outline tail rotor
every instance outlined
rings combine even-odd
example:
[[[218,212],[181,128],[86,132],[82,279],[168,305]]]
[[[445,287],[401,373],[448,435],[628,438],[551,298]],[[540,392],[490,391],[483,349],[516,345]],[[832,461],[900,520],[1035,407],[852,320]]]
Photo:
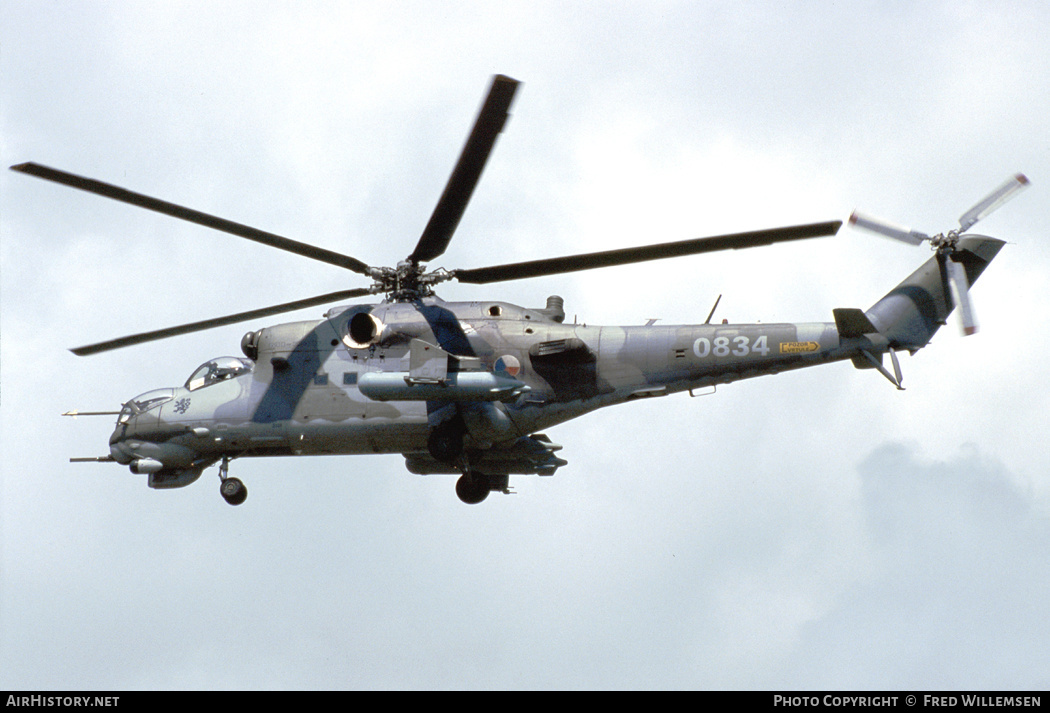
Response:
[[[1000,207],[1029,185],[1029,180],[1022,174],[1018,173],[1011,177],[958,218],[960,228],[932,236],[916,230],[854,211],[848,220],[851,226],[916,246],[928,241],[937,254],[950,289],[954,305],[958,308],[963,336],[968,336],[977,332],[977,326],[969,293],[969,284],[961,253],[957,248],[959,239],[965,231]]]

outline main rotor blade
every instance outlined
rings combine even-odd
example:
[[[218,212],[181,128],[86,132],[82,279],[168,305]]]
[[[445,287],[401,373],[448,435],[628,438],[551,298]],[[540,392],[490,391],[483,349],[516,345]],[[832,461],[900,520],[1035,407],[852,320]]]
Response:
[[[350,299],[374,293],[369,287],[334,292],[314,297],[264,308],[133,335],[71,349],[73,353],[79,356],[85,356],[147,342],[232,324],[253,319],[261,318],[337,301]]]
[[[723,250],[748,248],[768,245],[780,242],[834,235],[841,226],[841,221],[827,222],[694,239],[669,243],[501,265],[483,268],[455,270],[453,275],[461,282],[479,284],[549,275]]]
[[[496,75],[493,79],[489,92],[448,182],[415,249],[408,259],[413,263],[428,262],[444,253],[465,210],[496,140],[508,117],[508,111],[519,82],[503,75]]]
[[[964,232],[1012,198],[1021,190],[1028,186],[1029,180],[1022,174],[1018,173],[1006,181],[995,190],[975,205],[960,217],[960,232]]]
[[[168,202],[140,194],[96,180],[79,176],[30,162],[11,166],[13,170],[161,213],[283,250],[344,268],[365,275],[369,275],[369,266],[357,259],[318,247],[286,238]]]

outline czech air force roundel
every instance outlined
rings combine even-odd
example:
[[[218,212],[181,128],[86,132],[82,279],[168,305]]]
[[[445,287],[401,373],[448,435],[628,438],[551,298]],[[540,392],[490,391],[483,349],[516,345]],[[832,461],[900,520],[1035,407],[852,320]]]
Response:
[[[509,355],[503,355],[494,363],[494,371],[498,373],[502,372],[512,377],[516,377],[520,372],[521,368],[520,363],[516,357]]]

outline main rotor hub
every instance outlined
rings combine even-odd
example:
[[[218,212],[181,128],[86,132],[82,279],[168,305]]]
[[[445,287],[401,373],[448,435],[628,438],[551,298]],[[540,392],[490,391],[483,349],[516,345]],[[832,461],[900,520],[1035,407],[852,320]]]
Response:
[[[455,273],[442,268],[427,273],[423,265],[410,259],[398,262],[396,268],[384,267],[369,267],[369,275],[374,281],[371,291],[376,294],[385,293],[389,300],[397,302],[411,301],[434,294],[432,286],[455,278]]]

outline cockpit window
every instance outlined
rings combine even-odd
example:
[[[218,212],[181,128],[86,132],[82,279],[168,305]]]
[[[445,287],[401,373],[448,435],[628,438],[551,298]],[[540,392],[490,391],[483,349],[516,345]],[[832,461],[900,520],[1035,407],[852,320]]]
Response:
[[[207,362],[196,369],[186,383],[184,387],[191,391],[211,385],[252,371],[254,365],[251,361],[235,357],[221,357]]]
[[[118,422],[125,423],[133,415],[141,414],[156,408],[173,398],[174,389],[170,388],[165,388],[147,392],[136,397],[124,404],[118,418]]]

